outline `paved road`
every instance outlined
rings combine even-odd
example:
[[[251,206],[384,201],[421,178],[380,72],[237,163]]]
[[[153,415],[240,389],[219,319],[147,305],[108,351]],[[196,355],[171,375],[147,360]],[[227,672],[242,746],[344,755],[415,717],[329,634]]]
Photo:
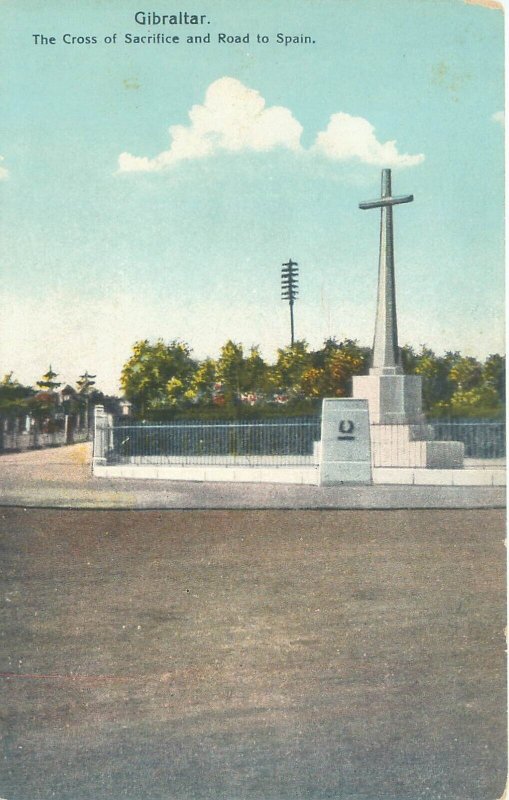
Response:
[[[208,483],[94,478],[91,473],[90,445],[76,445],[67,447],[0,456],[0,505],[36,506],[40,507],[121,508],[356,508],[503,507],[505,502],[505,489],[501,487],[352,486],[325,487],[265,484]]]
[[[0,796],[10,800],[496,800],[502,794],[506,770],[504,512],[497,510],[346,511],[88,511],[4,508],[0,509],[3,586],[0,601],[2,644],[0,651],[1,721]]]

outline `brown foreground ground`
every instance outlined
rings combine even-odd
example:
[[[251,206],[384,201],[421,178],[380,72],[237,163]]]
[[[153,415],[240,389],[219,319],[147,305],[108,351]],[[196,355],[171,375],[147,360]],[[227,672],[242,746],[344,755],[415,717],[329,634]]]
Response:
[[[505,486],[361,485],[321,486],[275,483],[204,482],[111,478],[97,478],[92,475],[91,443],[0,455],[0,506],[52,508],[133,509],[243,509],[264,508],[297,509],[326,508],[341,509],[382,508],[505,508],[506,497]]]
[[[0,510],[2,563],[0,684],[2,688],[2,759],[0,763],[0,795],[7,800],[322,800],[494,800],[502,794],[506,775],[505,614],[504,514],[501,510],[287,511],[83,511],[4,508]]]

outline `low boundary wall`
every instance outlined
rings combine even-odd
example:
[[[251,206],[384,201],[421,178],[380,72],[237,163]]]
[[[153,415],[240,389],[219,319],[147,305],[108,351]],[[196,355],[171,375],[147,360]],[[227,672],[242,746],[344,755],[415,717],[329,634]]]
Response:
[[[232,482],[255,483],[277,483],[315,485],[320,485],[319,466],[264,466],[176,465],[167,466],[145,464],[131,465],[94,465],[94,476],[101,478],[115,478],[149,480]],[[372,483],[379,485],[393,485],[397,484],[439,486],[506,486],[506,470],[500,466],[495,468],[449,469],[374,468],[372,472]]]
[[[34,430],[18,432],[3,432],[0,441],[0,453],[19,452],[30,450],[36,450],[51,447],[57,447],[84,442],[90,440],[90,434],[88,430],[77,429],[69,436],[63,431],[58,431],[50,433],[45,433]]]
[[[100,478],[180,481],[301,484],[306,485],[335,485],[365,483],[385,485],[458,486],[506,486],[505,462],[496,458],[477,459],[463,468],[430,468],[415,466],[381,466],[370,463],[369,445],[370,441],[368,411],[360,406],[362,400],[324,400],[322,419],[322,442],[315,441],[313,453],[309,453],[310,440],[303,451],[290,447],[286,455],[265,455],[256,448],[250,456],[250,449],[232,456],[227,453],[205,455],[195,454],[172,454],[172,447],[160,448],[158,455],[128,453],[119,456],[114,447],[114,426],[102,408],[96,406],[93,469],[93,474]],[[325,427],[328,438],[323,459],[324,417],[328,420]],[[359,459],[365,459],[365,471],[359,475]],[[116,430],[129,433],[128,426]],[[270,428],[276,427],[272,421]]]

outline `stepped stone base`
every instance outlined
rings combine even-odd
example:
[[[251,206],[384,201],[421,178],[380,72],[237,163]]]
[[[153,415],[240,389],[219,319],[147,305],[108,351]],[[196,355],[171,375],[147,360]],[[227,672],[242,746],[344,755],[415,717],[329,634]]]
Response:
[[[371,426],[372,459],[374,467],[408,467],[442,469],[462,468],[464,459],[464,444],[460,442],[448,441],[435,441],[431,438],[433,433],[431,426],[423,425],[396,425],[376,424]]]
[[[463,467],[464,451],[464,443],[448,441],[434,441],[433,427],[427,424],[422,412],[422,377],[417,375],[392,374],[388,372],[379,374],[374,370],[367,376],[357,376],[353,378],[353,397],[368,400],[373,467],[403,467],[456,469]]]

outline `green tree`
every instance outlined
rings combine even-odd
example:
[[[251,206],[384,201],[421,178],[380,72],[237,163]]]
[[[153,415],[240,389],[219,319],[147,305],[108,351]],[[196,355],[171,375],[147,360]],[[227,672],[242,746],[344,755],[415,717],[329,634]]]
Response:
[[[217,382],[221,384],[226,405],[231,405],[236,403],[239,397],[240,392],[244,390],[245,366],[245,361],[242,344],[238,344],[229,339],[222,347],[216,365],[216,376]]]
[[[261,355],[259,346],[251,346],[249,354],[245,360],[243,373],[243,390],[258,393],[264,393],[270,388],[269,371],[269,367]]]
[[[505,400],[505,359],[498,355],[490,355],[483,364],[473,357],[463,357],[458,354],[451,366],[450,377],[455,387],[449,403],[450,411],[454,416],[475,416],[480,417],[501,415]]]
[[[486,385],[481,385],[466,389],[457,389],[452,396],[448,407],[452,416],[463,417],[477,417],[496,416],[502,411],[502,407],[498,393],[494,388]]]
[[[132,355],[124,365],[121,375],[121,384],[125,397],[132,402],[137,413],[142,417],[167,407],[172,407],[175,403],[184,399],[186,391],[190,386],[197,364],[191,357],[191,351],[187,344],[174,340],[167,344],[161,338],[154,343],[144,340],[134,343]]]
[[[0,415],[13,417],[19,414],[26,413],[29,408],[29,400],[34,394],[34,390],[30,387],[23,385],[13,377],[13,372],[5,374],[0,383]]]
[[[312,367],[312,361],[307,342],[303,340],[297,340],[294,344],[284,348],[278,349],[276,362],[271,371],[271,382],[274,388],[284,390],[293,395],[298,395],[302,393],[302,379],[306,371]]]
[[[250,347],[249,355],[245,356],[243,346],[230,340],[222,346],[218,361],[208,358],[199,364],[193,376],[190,386],[185,393],[186,399],[196,405],[206,406],[212,404],[214,398],[217,394],[216,386],[221,385],[221,396],[225,405],[232,411],[231,406],[237,404],[241,394],[251,392],[259,394],[265,392],[269,387],[269,368],[263,359],[257,346]]]
[[[352,376],[365,373],[367,368],[368,350],[359,346],[356,341],[348,339],[338,342],[334,339],[328,339],[321,350],[316,351],[311,354],[312,366],[303,372],[302,381],[302,391],[309,397],[343,397],[351,395],[352,385]]]
[[[366,361],[361,352],[356,352],[351,348],[346,349],[339,348],[329,356],[326,365],[327,370],[330,377],[330,387],[335,396],[342,397],[351,395],[352,387],[352,379],[354,375],[359,375],[365,373]]]
[[[214,390],[214,385],[217,380],[216,376],[217,366],[216,362],[212,358],[207,358],[200,363],[192,376],[189,387],[185,392],[185,399],[194,404],[209,405],[212,401]]]
[[[450,377],[450,371],[452,366],[460,357],[458,353],[447,353],[441,357],[437,356],[433,350],[425,345],[421,345],[420,351],[416,351],[410,346],[406,345],[401,350],[403,371],[407,374],[416,374],[422,377],[423,410],[430,413],[448,404],[454,390],[454,384]]]
[[[501,405],[505,403],[506,369],[506,361],[505,357],[498,354],[492,354],[487,357],[483,366],[483,373],[482,378],[484,386],[495,389],[500,400]]]
[[[311,366],[302,373],[301,384],[302,391],[305,396],[311,398],[321,398],[329,396],[335,396],[334,390],[330,390],[330,376],[325,368],[315,367]]]
[[[404,345],[400,350],[401,362],[404,374],[415,374],[415,369],[417,362],[418,358],[414,349],[411,345]]]
[[[447,351],[444,356],[438,356],[429,348],[423,345],[418,353],[408,346],[402,349],[403,361],[405,372],[422,375],[423,381],[423,406],[426,413],[433,415],[469,416],[493,416],[502,412],[504,402],[505,372],[505,359],[497,354],[488,357],[484,365],[474,357],[464,356],[459,351]]]
[[[56,390],[62,383],[54,380],[59,375],[53,371],[51,364],[50,364],[47,372],[43,375],[41,380],[37,382],[37,386],[43,391],[47,391],[52,392]]]
[[[80,376],[76,383],[78,394],[86,397],[90,395],[92,388],[95,384],[95,375],[90,375],[86,369],[84,374]]]
[[[452,365],[449,372],[449,377],[454,384],[457,391],[467,391],[479,387],[482,380],[483,371],[482,364],[475,358],[468,356],[457,359]]]
[[[443,357],[439,357],[429,348],[422,344],[421,349],[416,358],[415,374],[421,375],[423,379],[423,388],[422,392],[423,400],[423,407],[425,411],[430,411],[438,404],[448,402],[453,392],[454,388],[450,375],[450,368],[451,362],[455,362],[456,358],[455,354],[450,353]]]

